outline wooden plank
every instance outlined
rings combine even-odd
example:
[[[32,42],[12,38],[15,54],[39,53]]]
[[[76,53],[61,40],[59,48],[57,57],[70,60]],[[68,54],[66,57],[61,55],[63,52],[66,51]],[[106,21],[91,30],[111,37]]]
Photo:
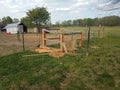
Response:
[[[66,32],[68,33],[64,33],[64,35],[70,35],[81,34],[83,32]]]
[[[50,40],[53,39],[61,39],[59,38],[46,38]]]
[[[68,53],[65,43],[63,43],[63,46],[65,53]]]
[[[46,47],[46,39],[45,41],[46,35],[46,33],[43,28],[42,33],[42,46],[43,48]]]
[[[60,41],[61,40],[51,39],[43,39],[46,41],[57,42],[59,43]]]
[[[63,51],[63,43],[64,41],[63,30],[61,30],[60,39],[60,50]]]
[[[59,49],[47,49],[43,48],[39,48],[34,50],[39,53],[42,53],[49,52],[47,53],[52,52],[61,52],[61,50]]]

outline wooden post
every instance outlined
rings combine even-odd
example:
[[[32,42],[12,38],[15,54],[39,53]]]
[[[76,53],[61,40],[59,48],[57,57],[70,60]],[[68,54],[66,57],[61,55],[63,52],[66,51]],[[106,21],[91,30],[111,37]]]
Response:
[[[80,33],[80,47],[82,47],[82,33]]]
[[[88,34],[87,47],[86,57],[87,56],[89,56],[89,52],[90,40],[90,28],[89,26]]]
[[[25,51],[25,47],[24,38],[24,32],[22,32],[22,39],[23,47],[23,51]]]
[[[102,39],[105,35],[105,30],[103,25],[102,32]]]
[[[86,29],[85,32],[84,38],[87,39],[88,33],[88,29]]]
[[[45,33],[44,29],[42,29],[42,48],[46,47],[46,39],[45,41],[46,37],[46,31]]]
[[[64,41],[63,30],[61,30],[60,35],[60,50],[63,51],[63,43]]]

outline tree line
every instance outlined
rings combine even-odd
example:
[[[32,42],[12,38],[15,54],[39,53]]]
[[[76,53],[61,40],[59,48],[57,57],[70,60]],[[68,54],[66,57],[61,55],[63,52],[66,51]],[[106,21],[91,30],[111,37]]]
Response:
[[[20,20],[16,18],[13,18],[13,19],[9,16],[4,17],[1,19],[0,20],[0,24],[7,25],[5,24],[14,23],[21,22],[25,24],[28,28],[37,27],[39,31],[41,27],[45,27],[52,26],[52,27],[56,26],[54,27],[58,26],[56,27],[63,26],[65,27],[70,26],[96,26],[100,25],[105,26],[120,26],[120,16],[108,16],[100,18],[86,18],[82,19],[68,20],[61,22],[57,22],[54,24],[53,25],[50,21],[50,14],[47,10],[46,8],[42,7],[38,7],[34,8],[30,10],[29,9],[26,13],[26,17],[21,18]]]
[[[15,18],[13,19],[9,16],[4,17],[1,19],[0,20],[0,27],[2,25],[6,25],[7,24],[20,22],[23,23],[29,28],[37,27],[38,31],[40,31],[40,30],[44,25],[44,27],[49,25],[47,24],[51,22],[49,22],[50,20],[49,21],[50,17],[50,14],[47,10],[46,8],[42,7],[37,7],[35,8],[34,8],[30,10],[29,9],[26,13],[26,17],[21,18],[19,22],[19,19]]]
[[[5,24],[15,23],[19,22],[19,19],[15,18],[11,18],[10,16],[6,16],[1,19],[0,20],[0,24],[7,25]]]
[[[66,26],[64,27],[71,26],[96,26],[100,25],[105,26],[120,26],[120,17],[118,16],[105,16],[107,17],[97,18],[92,18],[94,19],[90,18],[79,19],[71,20],[67,20],[60,23],[61,22],[57,22],[53,25],[55,26],[59,26],[57,27],[62,26]]]

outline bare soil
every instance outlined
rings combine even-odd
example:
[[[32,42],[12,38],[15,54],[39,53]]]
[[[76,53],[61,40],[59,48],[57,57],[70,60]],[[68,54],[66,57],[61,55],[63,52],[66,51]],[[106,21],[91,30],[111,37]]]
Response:
[[[22,35],[19,36],[19,38],[17,34],[8,34],[0,33],[0,56],[6,55],[14,53],[21,52],[23,49]],[[25,48],[25,50],[35,50],[35,47],[36,49],[39,44],[39,40],[41,45],[41,34],[24,34]],[[80,37],[79,36],[79,35],[74,36],[74,37],[70,35],[64,37],[65,39],[65,41],[69,41],[74,40]],[[47,37],[48,38],[57,38],[60,36],[58,35],[52,35],[48,34]],[[47,41],[47,45],[51,45],[56,44],[58,43],[55,41]]]

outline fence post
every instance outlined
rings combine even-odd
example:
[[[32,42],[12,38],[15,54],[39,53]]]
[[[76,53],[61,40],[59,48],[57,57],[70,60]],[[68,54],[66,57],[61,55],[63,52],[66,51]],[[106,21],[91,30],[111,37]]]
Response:
[[[60,50],[63,51],[63,45],[64,39],[63,30],[61,30],[60,35]]]
[[[23,51],[25,51],[25,47],[24,40],[24,32],[22,32],[22,39],[23,47]]]
[[[90,28],[89,26],[88,34],[87,45],[87,49],[86,56],[89,56],[89,52],[90,40]]]
[[[45,33],[44,29],[42,29],[42,48],[46,47],[46,39],[45,41],[46,37],[46,31]]]
[[[80,34],[80,47],[82,47],[82,31]]]

